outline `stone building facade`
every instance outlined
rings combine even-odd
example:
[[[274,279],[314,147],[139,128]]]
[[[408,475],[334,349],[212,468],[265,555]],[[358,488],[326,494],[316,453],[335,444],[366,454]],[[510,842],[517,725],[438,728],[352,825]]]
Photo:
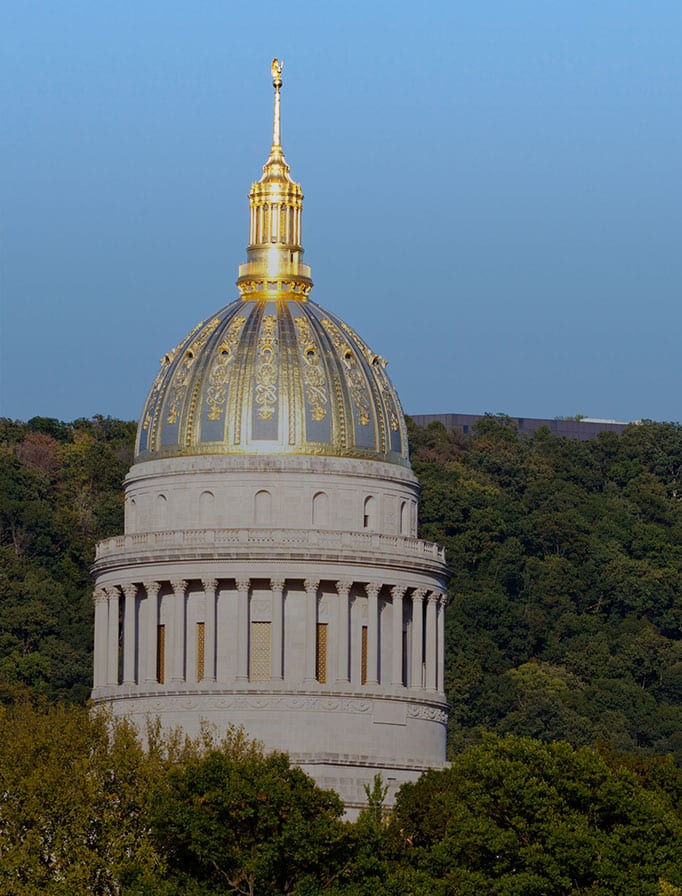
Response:
[[[382,361],[348,325],[310,300],[310,268],[301,262],[301,187],[291,179],[280,141],[281,66],[273,61],[275,108],[272,148],[261,177],[250,192],[250,242],[237,284],[241,296],[198,326],[166,356],[148,396],[139,425],[135,461],[125,481],[125,534],[98,544],[95,565],[95,646],[93,699],[143,725],[150,716],[195,735],[206,721],[220,730],[237,723],[268,748],[284,750],[321,785],[336,788],[352,814],[365,800],[365,786],[381,772],[392,800],[397,787],[426,768],[444,765],[447,710],[444,693],[444,621],[447,574],[442,547],[417,539],[418,483],[410,468],[403,413]]]

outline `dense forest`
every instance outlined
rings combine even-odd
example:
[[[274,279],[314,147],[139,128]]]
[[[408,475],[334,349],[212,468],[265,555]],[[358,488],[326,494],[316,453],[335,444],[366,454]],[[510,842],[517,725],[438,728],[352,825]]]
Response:
[[[486,893],[502,896],[553,894],[681,896],[682,890],[682,450],[682,425],[646,422],[581,443],[543,431],[520,437],[509,417],[487,416],[466,437],[434,423],[424,429],[410,425],[412,464],[422,484],[419,536],[444,544],[452,576],[446,622],[446,689],[451,708],[449,748],[452,767],[401,789],[395,813],[385,818],[380,780],[371,795],[369,808],[353,826],[341,821],[340,804],[277,755],[267,757],[233,731],[225,741],[187,744],[152,733],[153,750],[144,753],[132,731],[87,713],[92,647],[91,565],[96,540],[123,531],[122,482],[131,461],[135,424],[111,419],[0,421],[0,894],[67,893],[309,894],[449,896]]]

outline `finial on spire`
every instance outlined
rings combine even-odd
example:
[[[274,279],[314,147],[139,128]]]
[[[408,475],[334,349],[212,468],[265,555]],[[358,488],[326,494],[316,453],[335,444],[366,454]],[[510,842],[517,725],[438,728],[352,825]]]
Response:
[[[284,62],[274,58],[271,64],[271,72],[273,80],[273,87],[275,88],[274,107],[273,138],[273,146],[281,146],[280,109],[280,89],[282,85],[282,80],[281,76]]]

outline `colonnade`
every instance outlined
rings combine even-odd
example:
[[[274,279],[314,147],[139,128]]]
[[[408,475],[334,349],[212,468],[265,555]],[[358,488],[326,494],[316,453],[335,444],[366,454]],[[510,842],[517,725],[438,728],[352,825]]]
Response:
[[[313,579],[202,578],[199,594],[187,579],[156,580],[101,587],[94,591],[95,615],[94,688],[107,688],[116,686],[154,688],[160,684],[183,690],[189,685],[264,682],[343,688],[356,685],[369,688],[385,686],[443,693],[445,596],[440,592],[394,584],[345,580],[330,582]],[[219,596],[229,593],[237,604],[229,625],[218,617]],[[192,590],[196,635],[189,632],[188,594]],[[263,582],[269,581],[269,593],[263,601]],[[285,610],[289,599],[298,609]],[[166,623],[170,626],[170,640],[166,643]],[[256,584],[260,596],[257,602],[253,598]],[[258,622],[264,606],[266,622]],[[166,601],[163,617],[161,611],[162,595]],[[325,611],[323,623],[320,610],[323,599]]]

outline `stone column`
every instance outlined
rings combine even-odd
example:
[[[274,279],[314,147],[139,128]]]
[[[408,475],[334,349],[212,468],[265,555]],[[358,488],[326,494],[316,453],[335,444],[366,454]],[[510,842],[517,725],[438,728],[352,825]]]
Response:
[[[94,591],[93,595],[95,614],[94,645],[94,659],[93,682],[95,688],[104,686],[107,681],[107,662],[108,638],[107,634],[108,622],[108,603],[106,590],[99,588]]]
[[[403,599],[406,589],[404,586],[393,586],[391,590],[393,603],[392,610],[392,685],[403,686]]]
[[[271,681],[283,681],[283,596],[285,585],[285,579],[271,579],[271,611],[272,615],[271,632]]]
[[[171,662],[172,675],[171,682],[185,682],[185,656],[186,652],[185,641],[185,592],[187,588],[187,582],[183,579],[176,579],[171,585],[174,597],[173,606],[173,658]]]
[[[379,644],[379,620],[378,597],[381,585],[371,583],[366,586],[368,602],[367,652],[367,685],[378,685],[379,681],[378,668]]]
[[[135,685],[136,633],[136,604],[137,586],[133,584],[127,584],[122,588],[125,596],[124,609],[123,648],[123,685]]]
[[[119,591],[117,585],[106,589],[108,600],[108,624],[107,647],[107,684],[112,685],[118,685],[119,613]]]
[[[146,667],[144,672],[145,682],[149,684],[154,684],[158,683],[157,667],[158,663],[158,595],[161,583],[153,581],[143,583],[147,597],[144,609],[144,652],[146,660]]]
[[[437,684],[437,606],[439,601],[440,595],[432,591],[427,600],[426,618],[426,688],[435,692]]]
[[[336,586],[338,595],[337,630],[337,683],[347,685],[350,680],[349,634],[350,630],[350,592],[352,585],[352,581],[337,581]]]
[[[438,632],[437,684],[437,690],[443,694],[445,690],[444,681],[444,667],[445,663],[444,659],[445,649],[445,623],[446,595],[440,593],[438,607],[438,620],[437,624]]]
[[[202,586],[204,590],[204,675],[203,680],[207,682],[216,682],[216,615],[218,579],[211,579],[202,581]]]
[[[304,584],[306,595],[305,618],[305,633],[304,682],[316,682],[317,622],[317,596],[319,581],[305,579]]]
[[[241,681],[248,681],[248,659],[249,637],[249,601],[250,579],[236,580],[238,595],[237,647],[237,671],[236,680]]]
[[[412,599],[412,618],[411,635],[412,643],[410,677],[410,688],[423,688],[423,618],[422,614],[424,597],[426,593],[425,589],[418,589],[413,592]]]

